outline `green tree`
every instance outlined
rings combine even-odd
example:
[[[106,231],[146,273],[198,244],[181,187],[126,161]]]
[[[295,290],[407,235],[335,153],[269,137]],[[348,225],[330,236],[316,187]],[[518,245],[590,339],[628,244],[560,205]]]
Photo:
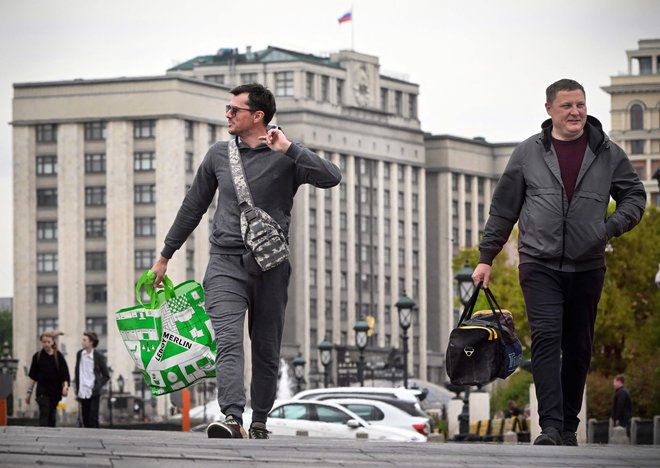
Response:
[[[632,394],[634,416],[649,417],[660,413],[660,359],[656,353],[660,345],[660,291],[653,282],[660,260],[660,208],[648,207],[642,220],[636,228],[623,236],[611,240],[612,249],[607,254],[607,271],[596,322],[594,350],[591,369],[606,378],[611,396],[611,378],[620,372],[627,375],[626,383]],[[599,415],[609,411],[609,401],[607,408],[593,408]],[[602,401],[589,399],[589,405],[603,405]]]

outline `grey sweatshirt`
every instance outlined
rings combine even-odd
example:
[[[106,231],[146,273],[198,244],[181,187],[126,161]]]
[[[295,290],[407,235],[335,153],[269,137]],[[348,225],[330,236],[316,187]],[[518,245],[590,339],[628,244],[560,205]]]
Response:
[[[299,144],[292,143],[286,154],[273,151],[264,143],[252,149],[240,141],[238,145],[246,176],[254,204],[265,211],[279,223],[284,232],[288,235],[294,196],[299,186],[307,183],[319,188],[329,188],[337,185],[341,180],[341,172],[337,166]],[[179,249],[199,223],[218,189],[218,205],[213,218],[213,227],[210,235],[211,253],[243,254],[246,250],[240,231],[240,211],[231,175],[228,154],[228,142],[216,142],[209,150],[196,173],[191,189],[187,193],[165,240],[161,255],[166,258],[171,258],[175,251]]]

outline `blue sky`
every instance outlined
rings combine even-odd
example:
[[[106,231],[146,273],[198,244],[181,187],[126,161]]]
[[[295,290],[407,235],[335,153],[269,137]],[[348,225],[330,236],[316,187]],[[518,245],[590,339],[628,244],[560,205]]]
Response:
[[[0,216],[11,220],[11,109],[12,83],[81,78],[85,79],[162,74],[170,66],[198,55],[210,54],[223,47],[260,49],[270,45],[319,54],[350,48],[379,57],[382,71],[399,75],[420,85],[419,110],[423,131],[469,137],[481,136],[492,142],[519,141],[535,133],[544,117],[544,87],[558,79],[570,76],[585,85],[589,112],[610,128],[610,99],[599,87],[608,85],[610,76],[628,72],[625,50],[636,49],[638,39],[660,38],[660,1],[652,0],[515,1],[511,0],[410,0],[403,2],[388,0],[319,1],[297,0],[230,2],[215,0],[118,0],[103,2],[96,0],[0,0],[0,189]],[[0,231],[0,297],[13,295],[12,256],[12,230],[8,227]],[[339,25],[337,20],[353,5],[353,21]]]

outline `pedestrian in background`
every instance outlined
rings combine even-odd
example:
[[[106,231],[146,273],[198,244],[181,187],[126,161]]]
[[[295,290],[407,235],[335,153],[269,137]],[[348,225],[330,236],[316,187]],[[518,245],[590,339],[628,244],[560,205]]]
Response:
[[[227,419],[209,424],[206,435],[211,438],[249,438],[268,439],[266,420],[276,397],[278,371],[291,266],[288,260],[266,271],[261,272],[244,244],[239,220],[241,212],[230,168],[230,141],[215,143],[208,151],[166,237],[160,257],[151,269],[156,275],[155,285],[159,286],[164,277],[169,259],[183,244],[199,223],[217,192],[219,193],[210,242],[210,259],[204,279],[205,306],[214,328],[217,345],[216,373],[219,407]],[[287,238],[295,194],[301,185],[310,184],[319,188],[330,188],[340,183],[341,173],[337,166],[301,145],[290,142],[280,128],[267,128],[277,109],[272,92],[259,84],[245,84],[231,90],[232,98],[225,109],[229,131],[244,167],[245,178],[255,206],[267,212],[279,225]],[[252,376],[251,389],[252,422],[247,435],[242,426],[242,416],[245,408],[243,335],[246,312],[252,353]]]
[[[40,338],[42,349],[34,354],[31,363],[28,374],[29,378],[29,384],[25,401],[28,406],[36,386],[36,395],[35,399],[39,408],[39,426],[56,427],[56,412],[57,406],[62,397],[68,395],[70,379],[69,370],[65,358],[57,348],[57,337],[64,333],[59,331],[49,331],[41,334]]]
[[[639,223],[646,205],[646,193],[625,152],[608,138],[597,119],[587,115],[586,95],[582,85],[571,79],[561,79],[546,88],[546,110],[550,118],[542,124],[542,130],[516,147],[495,189],[480,249],[480,260],[473,274],[474,281],[488,288],[492,262],[507,241],[514,225],[518,222],[519,277],[532,337],[531,347],[533,380],[535,384],[541,433],[533,443],[537,445],[577,445],[576,433],[587,374],[590,365],[597,308],[605,277],[605,247],[612,237],[620,236]],[[611,216],[607,216],[610,196],[617,206]]]
[[[507,409],[505,413],[505,417],[508,418],[520,416],[522,412],[521,411],[518,407],[516,401],[514,400],[509,400],[508,402]]]
[[[101,353],[95,350],[99,343],[98,335],[92,331],[84,331],[81,343],[83,348],[76,353],[75,378],[75,385],[77,398],[80,403],[82,418],[82,426],[90,428],[99,428],[99,413],[100,399],[102,388],[110,378],[105,356]]]
[[[625,386],[625,378],[623,374],[618,374],[613,380],[613,386],[615,390],[613,400],[611,417],[613,421],[613,426],[620,426],[625,427],[628,438],[630,435],[630,421],[632,414],[632,401],[631,396],[628,390]]]

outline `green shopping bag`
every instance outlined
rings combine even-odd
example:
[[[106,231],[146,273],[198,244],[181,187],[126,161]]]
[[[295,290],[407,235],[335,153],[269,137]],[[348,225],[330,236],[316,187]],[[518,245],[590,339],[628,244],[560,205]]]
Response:
[[[136,294],[139,305],[119,310],[115,316],[117,327],[127,349],[137,367],[142,373],[153,395],[161,395],[178,391],[191,385],[201,379],[215,377],[215,365],[216,347],[214,331],[210,319],[204,310],[204,294],[202,286],[193,280],[186,281],[174,287],[172,282],[166,275],[163,284],[165,289],[157,291],[152,287],[156,274],[149,270],[141,276],[136,286]],[[150,304],[143,304],[141,298],[142,287],[150,297]]]

